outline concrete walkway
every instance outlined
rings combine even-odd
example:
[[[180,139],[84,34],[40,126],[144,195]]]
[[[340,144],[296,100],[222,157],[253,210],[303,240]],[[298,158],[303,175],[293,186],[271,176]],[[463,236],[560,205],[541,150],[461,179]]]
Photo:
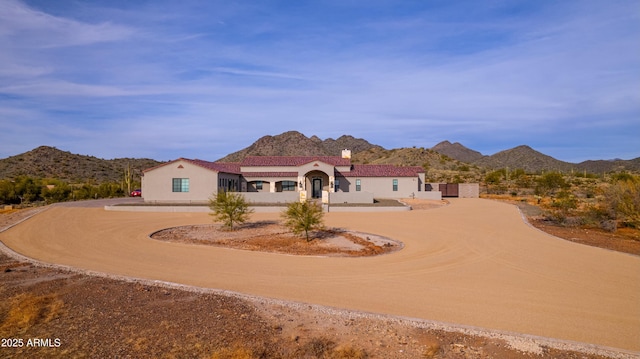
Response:
[[[154,241],[147,236],[154,231],[171,226],[210,223],[210,217],[203,213],[149,213],[109,212],[99,208],[54,207],[0,234],[0,240],[18,253],[44,262],[60,264],[88,270],[232,291],[262,296],[400,316],[441,321],[601,345],[640,352],[640,258],[633,256],[567,242],[545,234],[524,223],[516,207],[483,199],[453,199],[450,206],[422,211],[377,213],[327,213],[326,225],[379,234],[404,242],[405,249],[390,255],[365,258],[341,258],[301,257]],[[252,220],[279,219],[276,213],[254,213]]]

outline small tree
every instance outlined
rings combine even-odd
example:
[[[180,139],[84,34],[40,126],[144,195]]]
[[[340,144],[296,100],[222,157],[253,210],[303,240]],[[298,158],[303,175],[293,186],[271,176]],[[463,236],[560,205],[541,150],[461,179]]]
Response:
[[[285,226],[289,228],[294,233],[298,235],[302,234],[304,232],[307,242],[310,241],[309,231],[316,230],[324,228],[323,221],[323,216],[324,214],[321,205],[314,202],[305,201],[303,202],[294,202],[288,205],[286,209],[282,214],[282,217],[285,221]]]
[[[487,187],[487,193],[491,193],[491,186],[495,187],[494,188],[494,192],[497,193],[502,192],[500,189],[502,180],[505,176],[505,171],[506,170],[502,169],[500,170],[494,171],[486,175],[484,179]]]
[[[241,224],[246,222],[253,211],[245,200],[244,196],[238,193],[230,192],[220,189],[214,197],[210,198],[209,203],[209,207],[214,212],[210,214],[214,217],[214,222],[221,222],[231,230],[234,230],[234,224]]]

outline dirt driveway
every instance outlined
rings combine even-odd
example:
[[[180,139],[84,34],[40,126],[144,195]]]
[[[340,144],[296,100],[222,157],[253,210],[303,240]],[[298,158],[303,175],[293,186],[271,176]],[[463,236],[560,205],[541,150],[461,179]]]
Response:
[[[404,242],[406,248],[393,254],[366,258],[348,258],[298,257],[156,241],[147,236],[154,231],[171,226],[210,223],[209,215],[201,213],[150,213],[108,212],[98,208],[54,207],[1,234],[0,240],[18,253],[45,262],[66,265],[89,270],[233,291],[262,296],[414,318],[420,318],[589,343],[640,352],[640,258],[633,256],[572,243],[545,234],[525,224],[515,206],[479,199],[460,199],[443,208],[429,210],[393,213],[328,213],[326,219],[327,225],[382,235]],[[253,220],[278,220],[278,213],[255,213]]]

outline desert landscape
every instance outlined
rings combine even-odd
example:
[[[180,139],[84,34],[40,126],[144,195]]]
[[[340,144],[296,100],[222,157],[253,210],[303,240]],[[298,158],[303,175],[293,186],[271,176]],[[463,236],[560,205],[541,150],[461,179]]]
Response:
[[[444,357],[634,357],[638,351],[638,303],[640,263],[638,257],[567,242],[527,226],[515,206],[480,199],[474,200],[452,200],[450,205],[428,206],[404,213],[329,213],[325,221],[333,227],[380,235],[403,243],[404,249],[390,254],[361,258],[287,255],[154,240],[148,235],[164,228],[211,223],[206,214],[105,212],[102,208],[76,208],[73,204],[57,205],[0,234],[1,241],[14,251],[36,260],[3,257],[3,313],[10,319],[13,308],[30,299],[41,309],[32,321],[21,324],[5,320],[3,335],[60,338],[60,348],[2,348],[2,356],[81,356],[180,357]],[[252,215],[252,221],[276,221],[278,214],[262,213]]]
[[[0,0],[0,358],[199,358],[214,359],[479,358],[640,359],[640,103],[637,92],[640,76],[638,1],[372,1],[72,1]]]

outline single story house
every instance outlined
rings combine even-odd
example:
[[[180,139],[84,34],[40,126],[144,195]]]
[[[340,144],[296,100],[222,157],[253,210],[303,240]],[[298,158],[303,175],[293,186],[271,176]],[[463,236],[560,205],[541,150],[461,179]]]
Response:
[[[296,201],[302,199],[321,199],[326,202],[335,203],[372,203],[375,198],[404,198],[411,197],[431,199],[441,199],[441,193],[437,191],[425,192],[425,172],[423,168],[415,166],[369,165],[351,164],[351,151],[344,150],[342,156],[250,156],[237,163],[207,161],[182,158],[143,171],[142,182],[142,195],[146,203],[206,203],[213,194],[221,189],[242,193],[249,202],[258,203],[282,203]]]

